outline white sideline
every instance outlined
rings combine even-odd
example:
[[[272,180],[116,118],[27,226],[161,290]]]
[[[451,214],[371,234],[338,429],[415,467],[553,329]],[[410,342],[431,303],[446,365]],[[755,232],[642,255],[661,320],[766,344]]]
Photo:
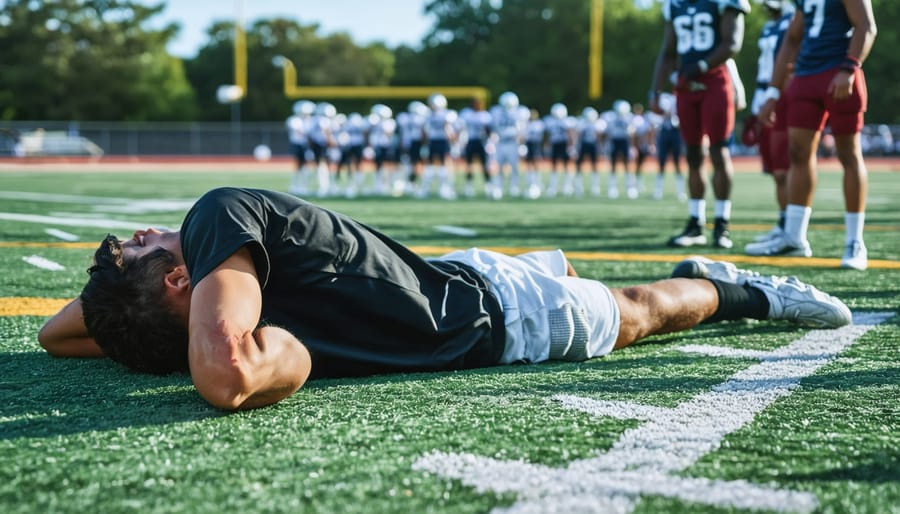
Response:
[[[412,468],[460,481],[480,492],[515,493],[519,501],[508,508],[494,509],[499,513],[530,513],[631,512],[644,495],[656,495],[721,507],[807,513],[815,509],[819,502],[812,493],[783,490],[770,486],[753,484],[742,480],[728,481],[678,476],[700,458],[718,449],[724,437],[753,421],[755,416],[778,399],[790,395],[799,385],[801,379],[812,374],[877,325],[893,317],[894,313],[856,313],[853,325],[833,330],[814,330],[786,346],[770,352],[733,352],[733,356],[758,358],[761,362],[735,374],[725,382],[673,408],[648,407],[626,402],[589,401],[577,402],[570,396],[554,397],[566,407],[576,407],[593,415],[620,417],[630,415],[647,421],[633,429],[626,430],[609,450],[593,458],[574,461],[564,468],[555,468],[518,461],[503,461],[475,455],[435,451],[419,458]],[[727,350],[713,349],[714,355],[731,356]]]

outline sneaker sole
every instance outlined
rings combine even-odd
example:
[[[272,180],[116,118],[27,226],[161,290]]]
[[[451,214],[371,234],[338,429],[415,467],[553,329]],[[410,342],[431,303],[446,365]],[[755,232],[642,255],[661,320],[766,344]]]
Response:
[[[754,251],[745,247],[745,254],[753,256],[787,256],[808,257],[812,257],[812,253],[811,249],[798,248],[792,247],[787,247],[777,252],[760,252]]]

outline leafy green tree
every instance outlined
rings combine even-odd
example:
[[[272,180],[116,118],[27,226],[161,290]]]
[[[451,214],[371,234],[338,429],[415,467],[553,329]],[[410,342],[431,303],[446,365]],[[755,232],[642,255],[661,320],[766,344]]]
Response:
[[[117,120],[134,121],[190,118],[194,109],[192,90],[185,77],[180,61],[166,53],[165,45],[178,31],[177,25],[169,25],[159,30],[146,29],[147,22],[162,11],[163,5],[147,6],[137,2],[112,0],[64,0],[46,1],[8,0],[0,6],[0,53],[3,57],[0,87],[0,118],[10,120],[56,119],[69,120]]]

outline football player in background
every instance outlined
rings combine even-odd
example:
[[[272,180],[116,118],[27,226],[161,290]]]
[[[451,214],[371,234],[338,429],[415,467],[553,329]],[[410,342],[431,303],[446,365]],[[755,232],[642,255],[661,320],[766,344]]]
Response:
[[[634,134],[633,139],[635,152],[634,159],[633,178],[632,183],[628,189],[627,194],[629,198],[636,198],[645,192],[645,185],[643,181],[643,166],[648,156],[652,155],[655,151],[655,131],[649,115],[644,109],[643,104],[636,103],[632,106]]]
[[[615,199],[619,197],[619,192],[617,174],[618,162],[622,163],[623,173],[628,176],[634,132],[632,121],[631,105],[628,101],[620,99],[613,102],[613,109],[604,113],[604,118],[606,122],[606,137],[608,141],[608,146],[610,168],[607,193],[608,198]],[[629,183],[629,193],[631,188]]]
[[[787,182],[787,201],[784,234],[769,241],[748,245],[745,250],[749,255],[781,255],[812,256],[812,250],[807,239],[813,195],[816,183],[816,151],[826,120],[830,124],[838,157],[844,170],[843,185],[845,216],[845,249],[841,261],[841,267],[863,270],[868,266],[867,251],[863,238],[868,179],[860,141],[867,101],[865,77],[861,67],[872,47],[877,32],[871,0],[797,0],[797,8],[778,54],[767,94],[767,99],[760,112],[760,119],[767,123],[773,123],[777,101],[783,94],[787,99],[787,118],[790,164]],[[793,63],[793,76],[785,89],[790,63]]]
[[[308,100],[299,100],[293,104],[293,114],[287,119],[286,124],[291,151],[295,161],[295,170],[288,191],[293,194],[304,195],[308,193],[308,186],[310,171],[307,166],[307,153],[309,149],[309,143],[308,134],[310,130],[311,118],[315,111],[315,104]]]
[[[393,194],[398,196],[407,191],[412,191],[418,178],[422,174],[423,156],[424,127],[429,113],[428,107],[421,101],[415,100],[408,104],[407,112],[400,112],[396,119],[400,136],[400,146],[401,158],[406,168],[406,177],[397,177],[393,189]]]
[[[495,143],[497,168],[490,194],[495,200],[503,197],[505,170],[509,168],[508,186],[506,190],[511,197],[517,197],[521,195],[520,173],[519,164],[520,159],[519,148],[523,140],[526,128],[527,118],[524,111],[520,109],[518,96],[509,90],[500,95],[497,105],[493,107],[491,111],[492,123],[491,127],[492,137]]]
[[[445,96],[439,93],[434,93],[428,97],[428,105],[430,111],[425,124],[425,135],[428,141],[428,158],[418,196],[424,198],[430,194],[431,184],[435,177],[439,179],[439,196],[446,200],[455,200],[457,196],[454,180],[454,171],[450,162],[450,144],[456,135],[453,127],[457,118],[457,113],[447,108],[447,100]]]
[[[578,155],[576,161],[576,195],[580,196],[583,185],[582,166],[585,160],[589,161],[591,168],[591,194],[597,198],[601,193],[600,176],[598,166],[598,156],[601,155],[598,151],[602,144],[606,129],[606,122],[600,118],[599,114],[595,108],[589,106],[584,108],[577,125]]]
[[[473,163],[477,159],[483,176],[486,194],[491,198],[492,194],[491,176],[486,147],[492,122],[492,115],[485,110],[481,100],[476,99],[472,101],[472,107],[461,110],[458,119],[460,137],[465,137],[465,144],[463,152],[466,167],[465,176],[464,194],[468,199],[475,196]]]
[[[775,186],[775,196],[779,211],[778,223],[770,231],[753,239],[754,243],[767,241],[779,237],[783,234],[787,202],[786,183],[789,164],[786,116],[786,102],[784,98],[779,99],[777,108],[779,113],[775,125],[759,123],[758,116],[761,109],[766,100],[766,91],[772,76],[775,59],[793,14],[793,8],[783,0],[763,0],[763,5],[769,18],[762,27],[758,42],[759,51],[756,84],[751,110],[752,115],[745,123],[745,130],[753,130],[759,149],[763,172],[772,176]],[[746,123],[751,124],[748,129]]]
[[[741,50],[744,32],[744,15],[750,12],[749,0],[666,0],[663,5],[663,15],[666,22],[663,40],[654,70],[650,93],[650,107],[659,112],[658,99],[673,71],[677,70],[675,89],[677,97],[677,112],[686,149],[689,175],[689,217],[685,230],[668,240],[668,246],[683,247],[706,244],[707,239],[703,232],[706,221],[705,193],[707,180],[703,168],[704,155],[703,138],[708,136],[710,160],[713,168],[712,184],[715,197],[713,247],[731,248],[733,244],[729,231],[733,166],[728,145],[735,124],[735,91],[726,62]]]
[[[334,118],[337,114],[335,106],[327,102],[321,102],[316,105],[316,110],[310,124],[309,140],[315,163],[318,182],[317,196],[322,197],[328,196],[330,192],[331,172],[331,162],[329,156],[329,150],[337,145],[333,135]]]
[[[547,190],[547,197],[556,197],[560,171],[565,177],[567,184],[571,187],[571,178],[568,167],[570,160],[569,150],[574,140],[574,119],[569,117],[567,107],[561,103],[556,103],[551,106],[550,114],[544,118],[544,125],[546,136],[550,146],[550,154],[551,174]],[[568,193],[571,194],[571,188]]]
[[[541,118],[539,112],[535,109],[530,109],[529,114],[529,119],[526,125],[526,130],[525,143],[526,147],[525,164],[528,183],[528,187],[526,191],[526,197],[530,199],[536,199],[540,197],[542,193],[541,181],[539,168],[543,162],[544,150],[545,129],[544,122]]]
[[[657,101],[660,112],[657,130],[656,144],[659,169],[655,183],[653,198],[660,201],[663,197],[666,162],[671,158],[675,175],[675,184],[676,196],[679,201],[686,201],[685,183],[681,168],[681,159],[683,142],[676,110],[676,97],[669,93],[662,93]]]
[[[369,143],[374,153],[374,164],[375,168],[373,188],[371,192],[375,195],[381,196],[388,193],[391,182],[391,175],[395,162],[393,141],[396,130],[396,122],[393,118],[393,113],[389,106],[382,104],[376,104],[371,109],[369,117]]]

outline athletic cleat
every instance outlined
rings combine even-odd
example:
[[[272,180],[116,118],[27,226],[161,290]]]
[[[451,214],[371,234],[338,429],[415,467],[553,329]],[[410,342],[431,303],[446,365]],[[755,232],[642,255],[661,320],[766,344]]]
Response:
[[[617,187],[610,187],[608,190],[607,195],[609,199],[618,199],[619,196],[619,192]]]
[[[844,254],[841,261],[841,268],[861,270],[867,269],[867,250],[864,243],[859,240],[854,240],[846,245]]]
[[[789,240],[786,234],[782,235],[771,240],[758,243],[751,243],[745,246],[745,251],[748,255],[759,256],[791,256],[812,257],[812,251],[808,241],[804,241],[798,244]]]
[[[691,217],[682,233],[669,239],[667,243],[668,247],[689,247],[697,245],[704,245],[707,243],[707,239],[703,232],[702,228],[697,217]]]
[[[730,233],[728,229],[728,221],[718,217],[715,221],[713,236],[713,246],[719,248],[729,249],[733,247],[733,243],[730,237]]]
[[[671,278],[704,278],[717,280],[728,283],[739,285],[743,285],[752,279],[757,279],[760,275],[756,272],[738,268],[730,262],[716,261],[700,256],[692,256],[679,263],[673,270],[671,274]]]
[[[795,277],[766,277],[760,276],[747,279],[746,284],[763,292],[768,300],[770,305],[768,318],[772,320],[785,320],[807,326],[821,328],[835,328],[847,325],[852,322],[852,314],[849,308],[840,300],[809,285],[804,283]]]
[[[784,235],[784,230],[779,226],[777,225],[767,233],[755,236],[752,241],[754,243],[760,243],[769,241],[775,239]]]

